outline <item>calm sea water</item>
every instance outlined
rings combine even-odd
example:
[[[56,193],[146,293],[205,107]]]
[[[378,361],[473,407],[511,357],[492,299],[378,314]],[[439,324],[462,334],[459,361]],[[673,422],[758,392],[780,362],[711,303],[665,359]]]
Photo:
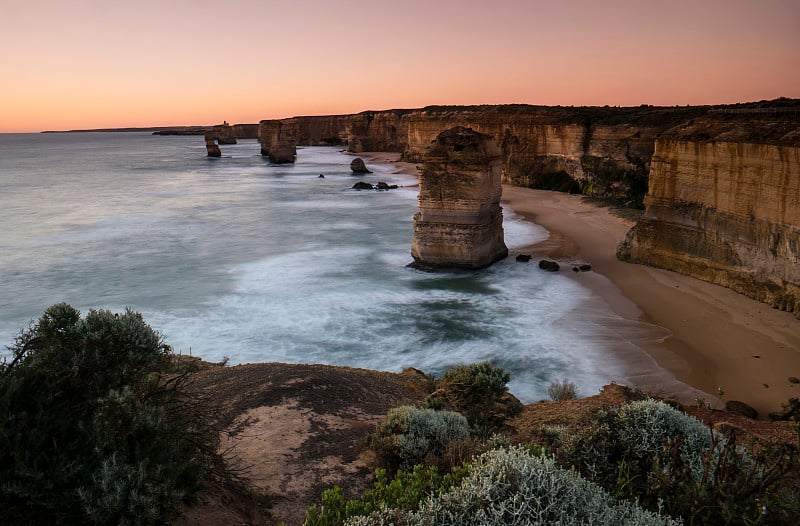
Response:
[[[569,378],[587,395],[611,380],[626,381],[637,374],[624,364],[620,348],[638,353],[635,340],[653,338],[653,329],[622,320],[594,304],[590,291],[569,277],[545,273],[509,259],[478,273],[432,274],[408,268],[416,199],[415,187],[377,193],[351,190],[350,156],[334,148],[303,148],[295,165],[271,165],[261,157],[255,140],[222,147],[224,158],[208,160],[201,137],[160,137],[142,133],[80,133],[76,134],[0,134],[0,343],[6,345],[50,304],[65,301],[85,312],[91,308],[138,309],[177,351],[215,361],[228,357],[231,363],[266,361],[338,364],[393,371],[413,366],[435,374],[454,364],[489,360],[512,373],[511,391],[527,402],[545,398],[548,384],[555,379]],[[509,248],[521,247],[548,237],[544,229],[517,219],[506,209],[505,232]],[[371,164],[367,181],[411,185],[416,181],[396,173],[391,165]]]

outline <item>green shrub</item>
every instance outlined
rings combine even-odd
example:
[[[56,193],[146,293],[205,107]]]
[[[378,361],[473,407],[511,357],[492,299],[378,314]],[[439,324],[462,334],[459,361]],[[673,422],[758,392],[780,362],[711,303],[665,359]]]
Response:
[[[410,472],[398,471],[393,479],[389,480],[385,470],[376,470],[376,480],[372,489],[365,492],[361,499],[355,500],[345,499],[341,488],[337,486],[323,492],[321,507],[312,506],[307,510],[306,526],[327,526],[340,525],[349,518],[369,514],[387,509],[396,509],[408,511],[415,511],[423,501],[458,484],[468,473],[465,467],[456,468],[450,473],[442,476],[435,467],[425,467],[418,465]]]
[[[408,511],[388,506],[365,515],[351,517],[344,523],[351,526],[367,526],[391,524],[436,526],[466,525],[542,525],[559,524],[564,526],[594,524],[625,525],[679,525],[679,521],[647,511],[632,503],[617,501],[599,486],[583,479],[575,473],[558,467],[553,459],[531,455],[526,449],[518,447],[490,451],[478,458],[469,468],[469,474],[461,482],[448,491],[433,495],[423,502],[417,511]]]
[[[784,521],[796,508],[798,500],[782,489],[782,479],[798,465],[796,451],[761,448],[755,457],[737,445],[735,434],[724,436],[693,418],[661,402],[645,400],[605,410],[583,428],[575,432],[562,432],[560,445],[555,449],[562,463],[573,466],[584,475],[619,496],[637,500],[650,509],[662,507],[670,514],[684,517],[688,523],[705,524],[792,524]]]
[[[82,320],[78,311],[64,303],[49,307],[35,325],[20,334],[9,349],[13,355],[0,365],[0,508],[10,524],[162,524],[175,516],[180,501],[194,493],[212,468],[223,463],[216,450],[218,438],[205,413],[188,394],[190,374],[174,360],[162,338],[145,323],[140,314],[128,310],[122,314],[92,310]]]
[[[407,406],[401,406],[390,411],[370,438],[370,442],[383,464],[391,469],[411,470],[415,465],[423,463],[428,455],[441,455],[448,443],[469,437],[469,426],[463,415],[453,412]]]
[[[556,380],[551,383],[548,388],[548,393],[552,401],[564,401],[577,399],[578,395],[575,384],[565,379],[566,380],[560,381]]]
[[[425,405],[430,408],[456,411],[466,416],[472,430],[473,434],[486,436],[492,432],[501,429],[507,419],[520,413],[523,405],[508,392],[507,384],[511,376],[501,368],[494,366],[488,362],[477,363],[477,364],[463,365],[447,370],[441,379],[437,380],[436,389],[425,401]]]

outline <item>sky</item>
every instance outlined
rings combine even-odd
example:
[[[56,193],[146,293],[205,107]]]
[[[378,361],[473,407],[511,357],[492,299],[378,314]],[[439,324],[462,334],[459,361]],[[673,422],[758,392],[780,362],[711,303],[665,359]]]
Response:
[[[262,119],[442,105],[527,103],[541,105],[672,105],[734,103],[783,97],[800,98],[800,0],[213,0],[0,0],[0,132],[126,127],[255,123]]]

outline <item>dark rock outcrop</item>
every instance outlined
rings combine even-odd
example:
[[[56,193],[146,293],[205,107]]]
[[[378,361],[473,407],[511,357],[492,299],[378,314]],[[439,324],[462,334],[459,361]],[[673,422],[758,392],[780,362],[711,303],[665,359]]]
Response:
[[[781,421],[800,420],[800,399],[793,397],[783,404],[782,410],[778,412],[772,412],[768,414],[769,419],[775,421]]]
[[[423,168],[420,175],[419,210],[414,219],[414,233],[411,250],[415,266],[427,269],[475,269],[484,267],[506,257],[508,252],[504,239],[500,201],[502,190],[500,181],[502,165],[499,148],[489,136],[461,126],[441,132],[432,143],[425,156]]]
[[[355,174],[365,174],[372,173],[366,166],[362,158],[357,157],[350,163],[350,167],[351,171]]]
[[[730,400],[726,402],[725,407],[726,411],[732,412],[746,417],[751,419],[755,419],[758,417],[758,413],[756,409],[742,401]]]
[[[532,256],[527,254],[520,254],[515,257],[517,262],[529,262],[532,258]]]
[[[376,188],[371,184],[366,182],[360,181],[352,185],[352,189],[361,190],[372,190]]]

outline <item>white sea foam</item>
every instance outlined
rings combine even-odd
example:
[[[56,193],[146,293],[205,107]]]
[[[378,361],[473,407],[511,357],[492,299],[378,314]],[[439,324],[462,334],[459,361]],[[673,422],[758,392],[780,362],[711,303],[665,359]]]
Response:
[[[625,381],[627,368],[612,350],[622,347],[627,357],[640,356],[639,341],[660,336],[654,328],[610,316],[608,306],[597,305],[589,289],[565,275],[541,272],[535,265],[517,263],[510,258],[478,273],[432,274],[408,268],[417,189],[402,188],[388,192],[351,191],[350,157],[333,148],[303,148],[294,166],[270,165],[259,156],[255,142],[223,147],[223,159],[208,160],[196,138],[160,138],[137,134],[107,134],[96,136],[33,136],[0,152],[6,164],[9,190],[0,195],[0,219],[11,234],[0,238],[3,265],[0,274],[0,336],[5,344],[50,304],[64,300],[84,310],[91,307],[120,310],[129,305],[138,310],[179,351],[215,361],[227,356],[233,363],[273,361],[340,364],[395,371],[411,365],[436,374],[455,364],[490,360],[512,373],[511,390],[525,402],[545,398],[548,384],[554,379],[569,378],[587,395],[612,379]],[[547,231],[504,210],[506,243],[512,250],[546,239]],[[369,163],[374,172],[361,178],[373,183],[414,184],[413,177],[394,173],[394,166]],[[41,151],[70,151],[60,141],[83,141],[91,153],[79,158],[41,156]],[[61,204],[42,199],[42,189],[57,184]],[[12,162],[26,147],[31,149],[29,161]],[[85,202],[83,217],[76,215]]]

